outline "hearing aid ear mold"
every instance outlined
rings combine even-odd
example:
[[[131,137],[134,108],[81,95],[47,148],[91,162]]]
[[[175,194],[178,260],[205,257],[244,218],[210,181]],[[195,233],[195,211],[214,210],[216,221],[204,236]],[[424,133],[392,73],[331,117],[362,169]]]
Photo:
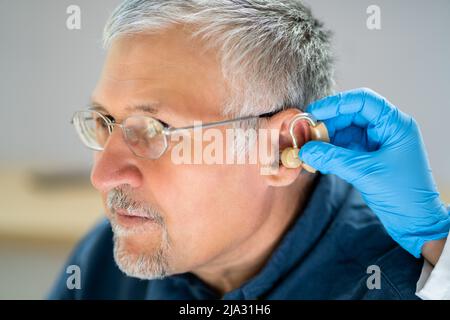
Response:
[[[300,160],[298,154],[300,150],[294,133],[295,125],[298,121],[305,120],[309,123],[311,140],[316,140],[320,141],[329,142],[329,138],[328,131],[326,127],[323,122],[318,122],[312,114],[306,113],[300,113],[294,117],[291,121],[289,125],[289,134],[291,135],[293,143],[293,147],[289,147],[283,150],[280,157],[282,164],[287,168],[293,169],[301,167],[307,171],[313,173],[317,171],[310,166]]]

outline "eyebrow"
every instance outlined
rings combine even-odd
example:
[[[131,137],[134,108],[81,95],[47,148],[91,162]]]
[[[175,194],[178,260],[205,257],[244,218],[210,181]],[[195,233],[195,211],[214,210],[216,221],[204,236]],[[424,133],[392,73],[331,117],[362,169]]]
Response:
[[[128,106],[124,109],[128,112],[142,111],[143,112],[153,114],[157,114],[159,109],[155,108],[161,104],[157,102],[152,102],[154,103],[137,104],[139,105]],[[102,111],[108,113],[110,112],[101,104],[95,101],[91,101],[89,105],[89,108],[98,111]]]

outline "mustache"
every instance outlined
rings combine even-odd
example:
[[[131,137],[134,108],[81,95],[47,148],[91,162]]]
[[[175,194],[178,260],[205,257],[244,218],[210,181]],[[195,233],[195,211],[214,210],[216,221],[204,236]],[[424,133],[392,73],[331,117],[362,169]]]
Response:
[[[116,210],[119,209],[125,210],[129,212],[137,212],[144,213],[146,217],[153,220],[160,225],[164,225],[164,221],[162,216],[157,209],[153,206],[143,202],[137,201],[132,198],[132,188],[127,185],[117,187],[109,191],[106,198],[106,204],[108,209],[114,214],[116,214]]]

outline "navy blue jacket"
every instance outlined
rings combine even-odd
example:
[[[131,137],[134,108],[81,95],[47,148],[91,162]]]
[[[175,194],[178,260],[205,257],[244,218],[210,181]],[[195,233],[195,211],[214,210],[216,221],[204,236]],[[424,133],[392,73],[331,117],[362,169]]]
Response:
[[[365,204],[360,195],[353,187],[335,176],[320,176],[304,210],[284,235],[279,245],[261,271],[238,288],[220,297],[196,276],[190,273],[176,275],[160,280],[141,280],[125,276],[117,267],[113,258],[112,232],[109,223],[105,220],[95,227],[78,245],[69,259],[66,265],[79,265],[81,272],[81,289],[68,289],[66,283],[68,275],[64,268],[50,295],[50,299],[250,299],[418,299],[415,295],[416,283],[419,278],[423,263],[422,259],[416,259],[396,244],[387,233],[379,221]],[[373,273],[368,267],[373,265],[380,267],[381,289],[368,289],[367,280]]]

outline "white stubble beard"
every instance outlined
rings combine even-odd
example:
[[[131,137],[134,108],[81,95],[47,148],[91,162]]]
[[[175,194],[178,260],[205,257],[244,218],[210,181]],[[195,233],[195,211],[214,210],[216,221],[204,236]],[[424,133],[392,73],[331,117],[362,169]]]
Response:
[[[127,210],[131,208],[133,209],[136,205],[121,188],[117,188],[108,193],[107,204],[108,208],[113,212],[110,221],[113,233],[113,237],[114,247],[113,251],[115,261],[121,271],[129,276],[147,280],[154,279],[160,279],[170,274],[169,269],[169,260],[170,242],[168,232],[161,215],[153,208],[149,208],[145,205],[145,211],[148,212],[150,217],[155,218],[152,223],[160,229],[161,233],[161,239],[157,246],[152,253],[140,253],[134,254],[128,251],[126,247],[125,238],[140,234],[141,233],[149,232],[146,225],[133,228],[124,228],[115,221],[114,207],[119,207]]]
[[[152,253],[141,253],[133,254],[128,251],[124,242],[124,238],[139,233],[134,230],[122,230],[124,229],[113,222],[111,223],[114,234],[113,241],[114,239],[114,259],[120,270],[128,276],[146,280],[157,279],[161,279],[169,275],[169,265],[168,261],[169,243],[166,230],[162,230],[161,239],[157,247],[153,251]]]

